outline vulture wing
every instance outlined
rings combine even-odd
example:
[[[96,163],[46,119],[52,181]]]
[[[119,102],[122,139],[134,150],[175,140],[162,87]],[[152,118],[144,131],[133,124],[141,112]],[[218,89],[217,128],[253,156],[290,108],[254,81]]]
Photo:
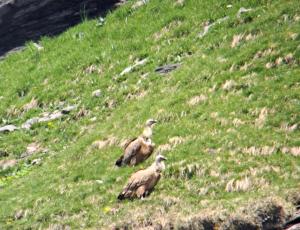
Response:
[[[141,146],[140,140],[137,138],[133,138],[132,140],[125,144],[124,150],[125,152],[116,162],[115,164],[120,167],[125,164],[128,164],[132,158],[132,157],[136,155],[136,153],[140,150]]]
[[[138,171],[132,175],[128,182],[128,183],[118,197],[119,201],[120,200],[127,198],[133,198],[135,195],[137,190],[142,186],[143,186],[148,189],[152,189],[152,187],[154,187],[158,180],[159,180],[160,176],[157,176],[155,172],[145,169],[147,170],[142,170]]]
[[[123,156],[123,164],[129,164],[131,160],[140,150],[142,146],[142,141],[138,138],[136,139],[128,145]]]
[[[136,137],[134,138],[133,138],[128,141],[127,142],[124,146],[124,150],[126,150],[126,149],[131,143],[137,139],[137,137]]]

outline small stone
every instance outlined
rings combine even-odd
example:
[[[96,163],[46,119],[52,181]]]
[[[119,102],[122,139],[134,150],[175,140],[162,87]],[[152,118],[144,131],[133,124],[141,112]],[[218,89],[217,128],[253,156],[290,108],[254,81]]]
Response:
[[[93,122],[96,121],[97,121],[97,117],[93,117],[89,120]]]
[[[105,183],[102,181],[104,180],[96,180],[96,183],[101,184]]]
[[[252,10],[251,8],[247,8],[249,9],[242,7],[241,7],[237,13],[237,18],[240,18],[242,14],[246,13]]]
[[[33,165],[40,165],[42,161],[40,158],[36,158],[38,159],[34,159],[31,163]]]
[[[94,97],[100,97],[101,95],[101,91],[102,90],[98,89],[94,91],[93,90],[92,95]]]
[[[136,2],[135,1],[135,5],[134,3],[131,8],[134,9],[136,9],[144,5],[149,1],[147,0],[140,0]]]
[[[275,65],[273,62],[269,62],[264,66],[268,69],[270,69],[276,66]]]
[[[13,132],[15,130],[19,129],[19,128],[13,125],[7,125],[0,128],[0,133],[3,132]]]
[[[33,118],[32,118],[28,120],[24,123],[23,123],[21,127],[24,129],[30,129],[32,126],[33,125],[39,122],[39,118],[35,117]]]
[[[44,50],[44,47],[39,44],[35,43],[32,44],[35,46],[38,51],[40,51]]]
[[[175,5],[179,6],[183,6],[185,2],[185,0],[177,0],[175,3]]]
[[[126,75],[127,74],[132,71],[137,67],[143,65],[145,65],[147,63],[148,59],[147,58],[140,60],[136,60],[134,64],[130,66],[129,66],[123,70],[120,74],[120,76]]]
[[[179,68],[181,64],[179,63],[175,63],[177,64],[170,64],[158,67],[155,70],[155,72],[162,74],[166,74],[178,68],[178,66]]]
[[[67,114],[71,112],[71,111],[76,109],[78,107],[74,105],[70,105],[72,106],[68,106],[64,108],[61,110],[62,114]]]
[[[288,64],[289,64],[293,62],[294,60],[293,54],[291,53],[287,54],[284,58],[285,61],[287,65]]]
[[[16,219],[14,220],[19,220],[23,218],[24,216],[24,211],[22,210],[18,210],[15,214],[14,218]]]

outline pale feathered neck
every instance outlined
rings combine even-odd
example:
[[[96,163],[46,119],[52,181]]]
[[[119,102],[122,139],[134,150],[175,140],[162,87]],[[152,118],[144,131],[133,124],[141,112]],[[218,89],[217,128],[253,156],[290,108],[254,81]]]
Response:
[[[143,137],[147,139],[150,139],[152,136],[152,132],[153,134],[152,129],[150,126],[146,126],[143,131],[142,136]]]
[[[151,169],[157,172],[162,172],[165,168],[165,164],[164,162],[160,160],[156,160],[150,167],[151,167]]]

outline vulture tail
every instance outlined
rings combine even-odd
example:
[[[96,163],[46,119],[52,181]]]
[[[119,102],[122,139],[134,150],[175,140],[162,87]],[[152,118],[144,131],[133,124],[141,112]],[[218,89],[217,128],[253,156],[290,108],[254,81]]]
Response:
[[[122,193],[120,193],[117,198],[119,199],[117,200],[124,200],[125,198],[124,194]]]
[[[121,156],[115,163],[116,166],[121,167],[122,166],[123,156]]]

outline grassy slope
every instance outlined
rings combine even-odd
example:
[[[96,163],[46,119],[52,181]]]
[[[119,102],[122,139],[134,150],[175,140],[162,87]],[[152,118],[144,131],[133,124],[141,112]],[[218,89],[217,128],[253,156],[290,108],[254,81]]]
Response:
[[[187,0],[182,7],[171,1],[152,0],[147,5],[132,11],[129,3],[107,16],[105,26],[96,27],[96,21],[87,21],[54,39],[44,38],[41,42],[45,50],[38,52],[30,42],[25,51],[11,56],[0,63],[0,117],[10,123],[19,125],[31,117],[57,109],[61,103],[78,105],[78,110],[59,120],[39,125],[28,131],[23,130],[0,135],[0,149],[5,149],[10,155],[6,158],[17,158],[31,142],[37,142],[49,150],[47,154],[34,156],[43,158],[42,166],[28,166],[26,162],[21,162],[13,169],[0,173],[0,225],[4,227],[46,227],[54,223],[84,227],[107,226],[113,222],[119,223],[129,221],[133,216],[141,223],[150,217],[154,219],[183,217],[200,212],[206,208],[210,210],[232,210],[257,198],[274,197],[284,198],[291,192],[299,188],[300,158],[280,151],[283,146],[299,146],[299,129],[293,132],[286,132],[279,127],[285,122],[291,125],[299,123],[300,108],[299,103],[299,34],[294,40],[290,38],[291,34],[300,32],[300,23],[295,21],[295,15],[300,15],[297,1],[234,1],[232,8],[226,8],[226,1],[205,1]],[[93,142],[113,136],[120,140],[138,135],[143,123],[150,117],[157,118],[160,122],[155,129],[154,141],[157,146],[168,143],[170,138],[175,137],[183,142],[165,153],[169,160],[165,175],[152,195],[145,201],[117,203],[116,197],[130,174],[138,168],[114,169],[114,162],[121,152],[120,146],[115,145],[102,149],[91,148]],[[247,177],[251,182],[251,186],[240,192],[225,192],[228,181],[234,179],[243,181]],[[158,65],[182,61],[182,67],[166,76],[157,75],[153,71]],[[266,156],[248,154],[242,149],[251,146],[261,147],[265,146],[276,147],[279,151]],[[291,53],[298,62],[283,65],[271,69],[265,69],[266,63]],[[203,39],[196,38],[202,30],[202,23],[208,20],[213,21],[228,15],[228,20],[212,28]],[[147,58],[149,63],[120,78],[119,73],[137,59]],[[258,36],[248,41],[242,40],[237,47],[231,48],[232,36],[245,33]],[[255,122],[264,106],[270,111],[262,128],[255,127]],[[208,100],[193,107],[187,103],[193,96],[205,94]],[[37,98],[40,106],[25,112],[21,108],[33,98]],[[229,93],[221,88],[229,78],[238,84]],[[253,8],[239,20],[235,16],[240,7]],[[14,220],[14,213],[18,210],[27,210],[26,218]],[[253,58],[255,53],[269,49],[273,50],[270,54],[257,59]],[[98,67],[101,73],[86,73],[85,69],[93,64]],[[99,99],[90,96],[95,89],[102,89],[102,95]],[[144,97],[128,100],[128,94],[138,95],[146,92]],[[219,149],[216,154],[207,153],[209,149]],[[89,112],[84,116],[77,115],[79,110]],[[152,158],[140,167],[146,167],[152,162]],[[140,77],[145,73],[149,73],[146,79]],[[115,107],[107,106],[113,100]],[[251,64],[246,68],[239,69],[245,64]],[[99,184],[96,180],[102,180],[104,184]],[[229,70],[234,63],[236,68]]]

